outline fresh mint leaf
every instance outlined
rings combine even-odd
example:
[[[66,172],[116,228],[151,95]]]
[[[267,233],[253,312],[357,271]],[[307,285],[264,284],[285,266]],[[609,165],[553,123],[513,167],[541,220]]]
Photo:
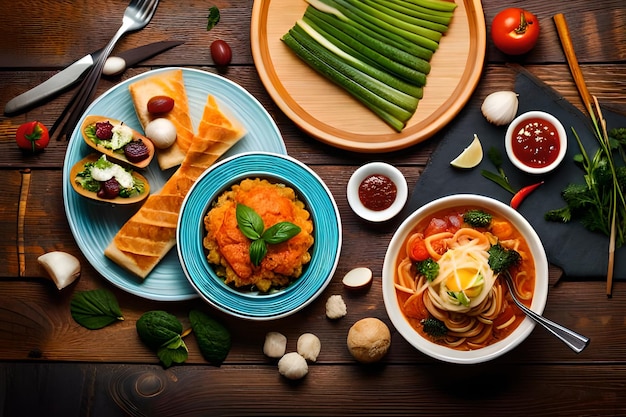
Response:
[[[174,363],[183,363],[187,360],[188,356],[188,349],[181,336],[177,335],[176,337],[171,340],[167,343],[157,349],[157,355],[158,357],[166,368],[171,366]]]
[[[207,17],[207,26],[206,30],[209,31],[212,29],[219,23],[220,19],[220,12],[217,6],[211,6],[209,10],[209,14]]]
[[[237,204],[236,209],[236,216],[239,228],[246,237],[253,240],[259,239],[264,230],[264,224],[262,218],[251,208],[242,204]]]
[[[266,243],[271,244],[278,244],[290,239],[295,236],[301,231],[300,227],[292,223],[288,222],[279,222],[265,231],[261,237]]]
[[[96,289],[87,291],[77,292],[73,297],[70,304],[70,309],[72,317],[78,324],[91,330],[99,329],[118,321],[124,320],[123,316],[116,298],[113,293],[105,289]]]
[[[190,323],[197,340],[199,348],[204,358],[209,362],[219,367],[226,358],[231,348],[231,336],[227,328],[220,323],[203,312],[198,310],[192,310],[189,314]]]

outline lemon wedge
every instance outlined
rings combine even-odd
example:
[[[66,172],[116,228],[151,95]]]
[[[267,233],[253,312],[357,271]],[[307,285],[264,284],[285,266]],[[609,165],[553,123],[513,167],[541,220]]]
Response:
[[[474,138],[470,145],[463,150],[460,155],[450,162],[453,167],[466,169],[476,167],[482,160],[483,156],[483,152],[481,144],[478,136],[474,133]]]

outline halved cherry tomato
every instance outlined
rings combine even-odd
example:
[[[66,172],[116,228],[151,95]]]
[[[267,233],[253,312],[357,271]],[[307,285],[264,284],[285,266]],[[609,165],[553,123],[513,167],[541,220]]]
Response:
[[[423,261],[429,258],[430,256],[426,247],[424,240],[416,237],[412,243],[409,256],[412,260],[416,262]]]
[[[507,8],[498,13],[493,19],[491,29],[491,36],[495,46],[501,51],[509,55],[521,55],[530,51],[535,45],[538,39],[540,30],[539,22],[535,15],[528,11],[520,8]]]
[[[22,149],[33,152],[41,151],[48,146],[49,140],[49,135],[48,130],[41,122],[35,121],[25,123],[18,127],[16,134],[16,144]]]

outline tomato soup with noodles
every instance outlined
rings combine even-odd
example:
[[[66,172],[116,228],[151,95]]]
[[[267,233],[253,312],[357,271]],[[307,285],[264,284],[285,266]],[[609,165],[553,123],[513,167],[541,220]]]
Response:
[[[397,260],[394,283],[400,307],[406,319],[417,332],[425,338],[441,345],[460,350],[480,349],[505,338],[516,329],[526,316],[514,303],[504,279],[489,266],[489,251],[495,244],[507,250],[515,250],[520,256],[520,261],[509,269],[519,298],[526,306],[531,306],[535,282],[535,266],[529,246],[521,234],[510,221],[496,213],[476,207],[457,207],[437,212],[420,222],[408,236]],[[489,221],[483,225],[469,224],[465,215],[471,210],[477,210],[487,215]],[[434,324],[446,326],[442,331],[432,331],[432,327],[424,326]],[[429,265],[425,273],[423,265]]]

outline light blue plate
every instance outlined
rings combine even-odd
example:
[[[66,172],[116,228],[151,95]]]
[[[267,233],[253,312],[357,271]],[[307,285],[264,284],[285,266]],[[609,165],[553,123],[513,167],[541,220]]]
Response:
[[[313,301],[326,287],[332,278],[339,259],[342,242],[342,233],[340,217],[334,198],[322,180],[306,165],[286,155],[254,152],[232,156],[209,168],[195,183],[183,202],[177,230],[177,245],[179,258],[189,281],[207,302],[222,311],[238,317],[255,320],[268,320],[280,318],[295,313]],[[225,284],[208,263],[202,241],[205,234],[203,220],[211,205],[220,194],[246,178],[264,178],[274,183],[281,183],[291,187],[310,213],[314,230],[314,243],[311,249],[311,262],[304,267],[303,274],[286,288],[268,293],[262,293],[238,290]]]
[[[77,127],[72,134],[65,157],[63,173],[63,193],[65,209],[70,227],[80,249],[89,262],[99,273],[113,284],[128,292],[148,299],[164,301],[176,301],[198,297],[197,293],[185,278],[175,250],[170,251],[144,281],[128,272],[104,256],[104,251],[114,236],[130,216],[136,211],[137,207],[116,206],[91,200],[76,194],[71,185],[69,175],[71,167],[92,151],[84,142]],[[189,102],[190,114],[195,130],[201,118],[208,94],[214,95],[223,111],[239,120],[247,130],[247,135],[228,151],[225,157],[248,151],[263,151],[287,154],[281,134],[272,118],[258,101],[242,87],[218,75],[198,70],[182,69]],[[128,85],[142,78],[175,68],[163,68],[136,76],[117,85],[94,101],[85,113],[102,115],[123,121],[136,130],[142,131],[128,91]],[[161,171],[155,159],[143,173],[149,181],[153,193],[159,190],[175,170]],[[77,124],[82,124],[84,117]]]

